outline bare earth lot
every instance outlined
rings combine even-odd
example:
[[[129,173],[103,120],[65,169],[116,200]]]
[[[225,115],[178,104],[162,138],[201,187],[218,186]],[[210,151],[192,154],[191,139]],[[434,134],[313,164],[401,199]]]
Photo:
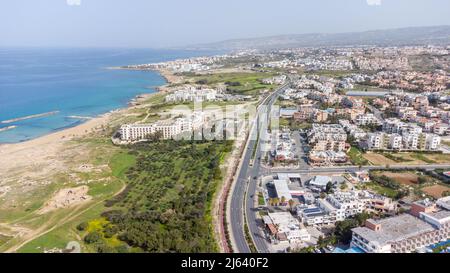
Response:
[[[396,162],[387,158],[380,154],[372,153],[367,153],[363,155],[363,157],[371,162],[372,164],[377,165],[395,164]]]
[[[418,184],[418,175],[408,172],[397,173],[391,172],[382,172],[381,174],[393,179],[399,183],[405,185],[413,185]]]
[[[450,187],[442,185],[435,185],[431,186],[422,188],[422,191],[431,196],[437,199],[437,198],[441,198],[443,193],[446,191],[450,191]]]
[[[399,165],[408,165],[431,164],[439,164],[450,163],[450,154],[443,154],[437,153],[427,154],[415,153],[411,152],[405,153],[390,153],[390,158],[380,153],[375,153],[369,152],[364,154],[363,153],[363,157],[369,161],[374,165],[386,165],[388,164],[392,166]]]

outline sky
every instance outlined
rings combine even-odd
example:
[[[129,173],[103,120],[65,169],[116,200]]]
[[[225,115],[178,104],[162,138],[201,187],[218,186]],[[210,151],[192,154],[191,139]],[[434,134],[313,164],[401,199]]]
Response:
[[[445,0],[1,0],[0,5],[0,46],[67,47],[145,47],[154,48],[175,47],[240,38],[250,38],[284,34],[321,33],[331,33],[361,31],[416,26],[450,25],[450,0]]]

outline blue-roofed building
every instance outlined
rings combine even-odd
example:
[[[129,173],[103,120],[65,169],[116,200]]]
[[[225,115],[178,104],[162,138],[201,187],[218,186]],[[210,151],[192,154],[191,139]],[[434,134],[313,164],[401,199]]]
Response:
[[[332,224],[336,222],[336,216],[327,212],[320,208],[314,205],[313,206],[303,207],[297,207],[297,215],[301,220],[303,224],[310,226],[314,226],[327,225]]]

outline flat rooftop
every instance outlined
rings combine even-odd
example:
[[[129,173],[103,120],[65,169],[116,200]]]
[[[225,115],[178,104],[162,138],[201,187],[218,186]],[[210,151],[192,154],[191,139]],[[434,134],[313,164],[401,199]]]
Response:
[[[434,230],[433,226],[424,221],[409,214],[401,214],[403,215],[388,218],[380,220],[375,220],[374,222],[381,225],[380,231],[374,231],[366,227],[360,227],[352,229],[353,232],[359,235],[369,241],[373,241],[377,242],[381,244],[386,244],[390,242],[398,241],[414,236],[421,234],[421,233]]]
[[[277,195],[280,200],[283,196],[287,201],[291,199],[292,199],[288,185],[288,182],[285,180],[274,180],[273,183],[274,184]]]
[[[446,210],[441,210],[436,212],[430,213],[426,213],[426,215],[428,215],[436,219],[441,220],[450,219],[450,211]]]

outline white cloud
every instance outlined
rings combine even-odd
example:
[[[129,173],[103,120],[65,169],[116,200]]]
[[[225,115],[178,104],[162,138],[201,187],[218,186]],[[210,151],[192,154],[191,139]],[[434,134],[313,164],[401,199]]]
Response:
[[[371,6],[380,6],[382,4],[382,0],[366,0],[367,4]]]
[[[81,0],[65,0],[67,1],[67,5],[72,6],[80,6],[81,4]]]

